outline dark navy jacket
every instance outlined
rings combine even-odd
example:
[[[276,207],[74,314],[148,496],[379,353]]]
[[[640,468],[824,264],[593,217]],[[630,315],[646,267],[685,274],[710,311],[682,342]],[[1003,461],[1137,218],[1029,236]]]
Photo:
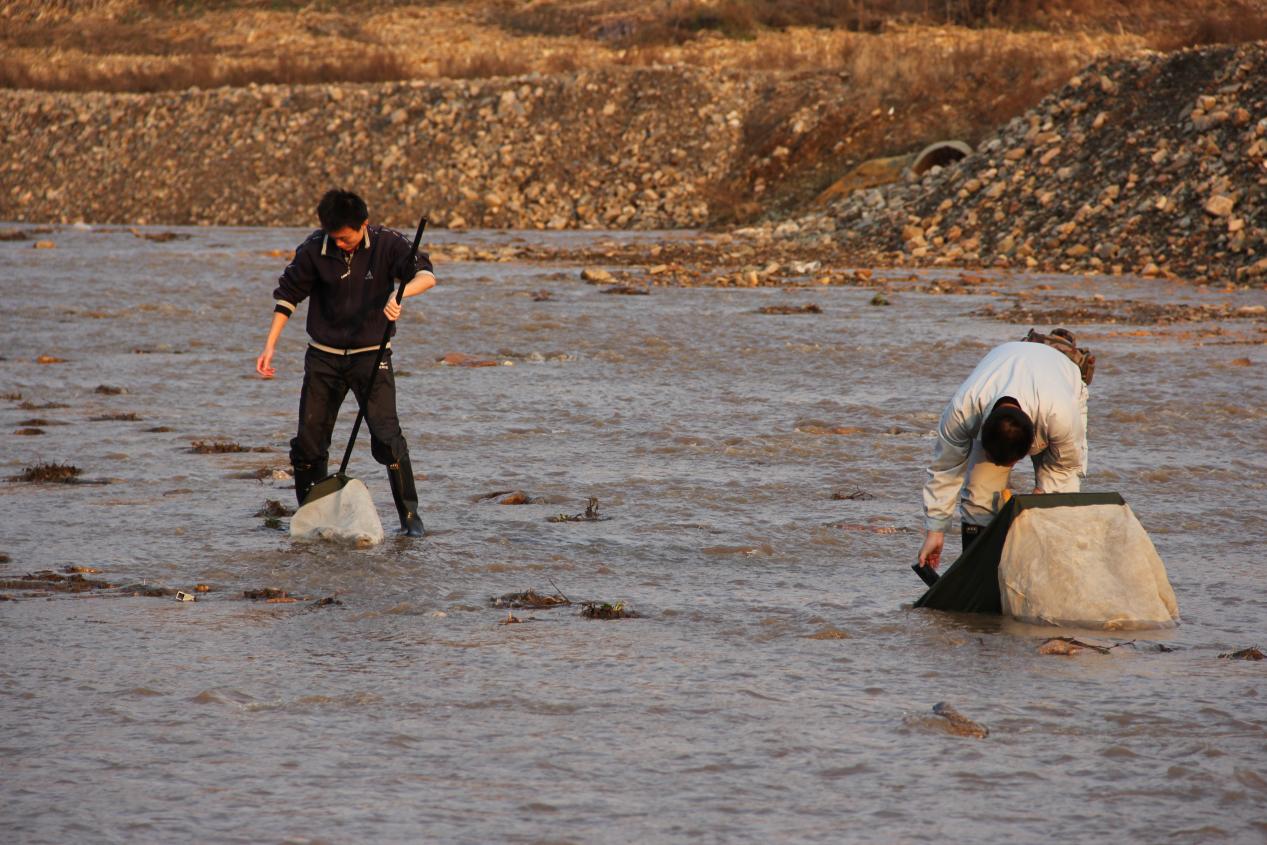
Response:
[[[394,267],[412,249],[412,243],[401,233],[383,226],[368,226],[364,241],[354,254],[349,268],[345,255],[323,230],[314,231],[296,250],[292,262],[284,269],[274,293],[275,311],[290,316],[304,299],[311,297],[306,324],[308,335],[318,344],[341,350],[378,347],[389,322],[382,311],[395,289]],[[414,264],[419,271],[433,271],[428,254],[420,251]]]

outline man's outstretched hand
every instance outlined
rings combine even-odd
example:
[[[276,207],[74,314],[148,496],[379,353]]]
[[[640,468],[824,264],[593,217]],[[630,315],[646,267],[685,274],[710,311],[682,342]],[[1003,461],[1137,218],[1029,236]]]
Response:
[[[918,564],[928,566],[935,571],[939,565],[944,545],[944,531],[926,531],[925,539],[918,556]]]
[[[266,379],[274,378],[275,373],[275,369],[270,363],[274,353],[273,349],[266,349],[258,356],[256,364],[257,373],[262,377]]]

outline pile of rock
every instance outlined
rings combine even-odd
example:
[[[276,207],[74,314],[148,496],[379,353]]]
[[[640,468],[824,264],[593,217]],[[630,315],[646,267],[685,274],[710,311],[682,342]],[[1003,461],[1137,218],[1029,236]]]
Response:
[[[1264,284],[1267,272],[1267,44],[1141,56],[1093,64],[1024,116],[1014,119],[974,155],[916,181],[853,194],[830,208],[841,243],[860,253],[874,252],[879,261],[921,265],[1008,266],[1070,272],[1108,272]]]

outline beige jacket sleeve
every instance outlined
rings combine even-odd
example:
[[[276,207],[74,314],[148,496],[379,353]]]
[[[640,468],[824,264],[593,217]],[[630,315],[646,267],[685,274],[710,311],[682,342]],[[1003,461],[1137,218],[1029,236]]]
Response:
[[[933,459],[927,470],[928,478],[923,490],[925,528],[931,531],[946,531],[953,519],[957,496],[963,484],[973,441],[980,429],[982,422],[982,412],[967,405],[958,393],[945,408],[938,424]]]

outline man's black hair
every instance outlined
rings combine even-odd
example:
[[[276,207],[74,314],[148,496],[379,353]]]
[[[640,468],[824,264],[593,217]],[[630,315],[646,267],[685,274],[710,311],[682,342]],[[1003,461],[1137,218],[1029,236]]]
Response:
[[[1000,400],[994,407],[983,424],[981,431],[982,446],[992,462],[1001,465],[1010,466],[1029,454],[1035,435],[1034,424],[1027,414],[1014,404],[1005,404],[1005,400]]]
[[[329,234],[345,228],[359,229],[368,218],[368,209],[364,200],[355,193],[343,190],[334,189],[327,192],[320,201],[317,208],[317,214],[323,230]]]

